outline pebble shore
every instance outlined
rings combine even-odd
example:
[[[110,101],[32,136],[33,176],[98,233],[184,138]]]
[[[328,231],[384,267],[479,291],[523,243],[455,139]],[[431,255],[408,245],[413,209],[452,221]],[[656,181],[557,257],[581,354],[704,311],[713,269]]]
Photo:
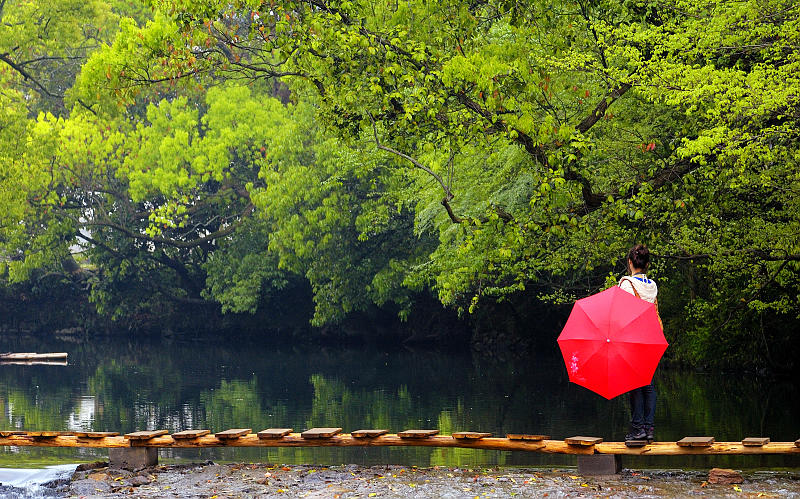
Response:
[[[425,468],[402,466],[361,466],[357,465],[327,466],[260,464],[216,464],[208,462],[200,464],[163,465],[136,471],[113,470],[102,463],[80,466],[63,492],[67,496],[85,498],[148,497],[202,498],[321,498],[344,499],[367,498],[451,498],[570,497],[790,497],[800,498],[800,472],[744,472],[742,484],[722,485],[708,483],[708,471],[625,470],[619,475],[603,477],[584,477],[576,475],[574,469],[495,468],[485,469],[437,467]]]

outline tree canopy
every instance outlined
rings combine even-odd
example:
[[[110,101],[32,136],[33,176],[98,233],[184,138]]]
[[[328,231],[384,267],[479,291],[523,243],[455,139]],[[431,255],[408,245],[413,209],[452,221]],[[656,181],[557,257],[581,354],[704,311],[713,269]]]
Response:
[[[101,312],[120,317],[184,303],[216,303],[224,312],[254,312],[293,288],[309,286],[315,302],[314,325],[333,324],[355,311],[390,304],[407,318],[422,295],[433,294],[444,305],[466,314],[525,296],[559,306],[616,282],[628,247],[639,241],[649,245],[674,358],[687,362],[789,365],[799,312],[800,232],[798,212],[800,7],[790,0],[745,1],[567,0],[448,2],[345,1],[159,0],[149,10],[137,2],[62,3],[58,13],[41,2],[1,3],[0,59],[3,88],[0,122],[0,193],[5,208],[0,225],[4,275],[9,284],[58,270],[79,243],[86,251],[81,275]]]

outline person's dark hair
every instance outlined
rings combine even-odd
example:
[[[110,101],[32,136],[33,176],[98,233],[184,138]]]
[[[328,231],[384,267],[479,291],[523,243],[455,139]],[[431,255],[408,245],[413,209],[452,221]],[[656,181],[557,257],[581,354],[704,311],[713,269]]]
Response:
[[[648,248],[642,244],[638,244],[629,249],[628,258],[631,262],[634,268],[646,271],[650,262],[650,254]]]

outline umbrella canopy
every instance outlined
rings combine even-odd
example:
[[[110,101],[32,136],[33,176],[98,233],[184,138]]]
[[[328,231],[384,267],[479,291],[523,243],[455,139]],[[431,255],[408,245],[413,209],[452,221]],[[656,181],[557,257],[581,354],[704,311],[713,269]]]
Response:
[[[653,304],[636,297],[615,286],[597,294],[576,301],[565,326],[557,341],[561,350],[568,372],[570,381],[593,391],[608,399],[650,383],[659,361],[668,345]]]

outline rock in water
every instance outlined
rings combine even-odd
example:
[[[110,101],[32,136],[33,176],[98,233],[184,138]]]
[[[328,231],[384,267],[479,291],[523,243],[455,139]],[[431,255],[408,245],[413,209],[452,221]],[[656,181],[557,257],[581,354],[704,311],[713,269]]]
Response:
[[[721,484],[726,485],[743,483],[743,479],[740,473],[731,469],[714,468],[710,470],[708,482],[714,484]]]

